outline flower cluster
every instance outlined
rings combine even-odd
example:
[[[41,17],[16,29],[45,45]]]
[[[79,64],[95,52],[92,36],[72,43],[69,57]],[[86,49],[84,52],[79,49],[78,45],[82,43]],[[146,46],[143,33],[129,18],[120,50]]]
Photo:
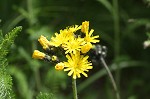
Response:
[[[82,22],[82,25],[76,25],[65,28],[67,29],[60,30],[60,32],[59,33],[55,33],[55,37],[54,35],[50,40],[49,42],[46,38],[47,37],[42,36],[38,39],[44,50],[48,52],[48,54],[45,54],[37,50],[34,51],[32,57],[36,59],[41,59],[52,62],[56,62],[55,70],[60,70],[69,71],[68,74],[68,76],[72,76],[73,78],[74,79],[82,77],[79,75],[82,74],[86,77],[88,77],[86,73],[87,72],[91,69],[93,68],[92,65],[93,64],[89,61],[88,60],[89,56],[85,54],[90,51],[90,49],[94,46],[91,44],[96,43],[100,41],[96,38],[99,38],[99,36],[93,36],[94,29],[89,30],[89,21],[84,21],[86,22]],[[59,49],[57,48],[64,50],[65,56],[66,54],[67,61],[65,61],[61,62],[55,54],[55,49]]]

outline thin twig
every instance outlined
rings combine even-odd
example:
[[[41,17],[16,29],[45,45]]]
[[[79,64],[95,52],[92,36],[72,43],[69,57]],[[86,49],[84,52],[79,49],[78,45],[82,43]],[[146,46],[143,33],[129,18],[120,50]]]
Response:
[[[110,79],[115,91],[117,99],[121,99],[116,85],[115,81],[111,72],[110,71],[110,70],[107,65],[103,57],[100,57],[100,59],[106,70],[110,78]]]

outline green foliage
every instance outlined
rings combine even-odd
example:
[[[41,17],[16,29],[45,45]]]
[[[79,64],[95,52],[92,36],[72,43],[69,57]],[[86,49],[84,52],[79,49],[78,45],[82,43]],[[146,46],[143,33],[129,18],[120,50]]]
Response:
[[[147,35],[148,36],[148,40],[150,40],[150,32],[148,32]]]
[[[2,32],[1,34],[0,32],[1,36],[0,42],[1,40],[0,45],[0,53],[1,57],[0,55],[0,61],[2,61],[2,60],[7,54],[11,45],[13,44],[14,40],[20,31],[21,31],[22,27],[21,26],[19,27],[14,28],[11,32],[10,32],[3,37]],[[1,63],[0,66],[3,66]]]
[[[12,91],[12,78],[4,69],[0,69],[0,99],[9,99],[13,98]]]
[[[55,99],[52,93],[48,94],[50,93],[44,93],[40,92],[37,96],[36,99]]]
[[[0,36],[0,67],[7,66],[6,58],[5,58],[8,52],[11,45],[13,44],[14,40],[20,31],[21,31],[22,27],[17,27],[15,28],[10,32],[3,37],[2,32],[0,34],[1,38]]]
[[[19,92],[23,98],[28,99],[32,99],[33,95],[33,92],[30,90],[28,85],[26,76],[24,75],[22,71],[18,70],[20,68],[18,68],[14,66],[9,66],[8,70],[11,75],[12,75],[14,79],[12,80],[15,80],[17,83],[19,88]]]
[[[15,28],[10,32],[3,37],[2,32],[1,30],[0,33],[0,55],[1,53],[0,58],[0,99],[10,99],[14,98],[12,88],[12,76],[11,78],[10,74],[7,73],[6,68],[6,67],[8,64],[6,57],[6,56],[8,53],[10,47],[13,43],[16,37],[20,31],[21,31],[22,27],[17,27]]]

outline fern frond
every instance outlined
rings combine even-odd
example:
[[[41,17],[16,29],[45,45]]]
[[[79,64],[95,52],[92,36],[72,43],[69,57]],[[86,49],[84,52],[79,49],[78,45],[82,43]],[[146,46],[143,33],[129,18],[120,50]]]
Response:
[[[8,72],[4,71],[6,70],[0,69],[0,99],[12,99],[13,98],[12,91],[12,79],[10,75],[6,73]]]
[[[15,28],[12,30],[12,31],[7,34],[6,34],[4,38],[2,36],[2,32],[1,35],[2,40],[0,40],[1,41],[0,44],[0,62],[2,57],[3,58],[7,55],[8,51],[8,50],[12,44],[13,44],[14,40],[18,34],[22,29],[22,27],[20,26]]]
[[[8,64],[6,56],[8,52],[10,47],[13,43],[18,33],[21,31],[22,27],[17,27],[15,28],[10,32],[3,37],[1,29],[0,32],[0,99],[14,99],[12,88],[12,76],[11,78],[10,74],[7,73],[6,68],[6,67]]]

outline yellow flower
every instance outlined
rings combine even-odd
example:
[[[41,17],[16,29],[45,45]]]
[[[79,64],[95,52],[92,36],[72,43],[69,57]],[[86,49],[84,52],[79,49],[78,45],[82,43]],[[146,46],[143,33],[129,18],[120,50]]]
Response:
[[[43,47],[43,49],[47,50],[45,49],[49,48],[50,44],[48,40],[46,38],[46,36],[45,38],[42,34],[38,40]]]
[[[81,26],[77,25],[73,26],[72,26],[65,28],[67,29],[61,30],[60,29],[60,33],[55,33],[55,37],[52,37],[50,43],[52,45],[56,47],[57,47],[64,44],[66,42],[71,38],[74,37],[74,33],[78,30],[81,29]]]
[[[88,42],[88,43],[84,45],[81,47],[81,51],[82,53],[86,53],[93,47],[91,43]]]
[[[65,54],[70,53],[74,52],[72,53],[76,54],[76,51],[80,51],[81,50],[81,46],[84,45],[85,41],[84,43],[84,39],[80,38],[81,37],[75,38],[74,37],[72,38],[67,42],[63,45],[64,50],[66,50]]]
[[[89,76],[84,72],[88,72],[89,70],[87,69],[91,69],[94,67],[90,66],[93,64],[87,61],[89,60],[87,60],[89,56],[85,56],[85,57],[82,55],[80,55],[80,52],[75,53],[77,54],[70,53],[70,55],[66,55],[66,57],[68,60],[68,62],[64,62],[65,65],[64,66],[65,70],[64,68],[64,71],[69,71],[68,76],[72,76],[73,78],[74,79],[79,78],[82,76],[79,74],[83,74],[86,78],[87,77]]]
[[[74,36],[75,35],[71,32],[70,32],[66,29],[62,30],[60,30],[60,34],[56,33],[55,34],[56,37],[52,37],[50,43],[52,45],[56,47],[57,47],[68,41],[70,38]]]
[[[92,28],[91,31],[89,33],[87,32],[85,37],[84,38],[86,42],[95,43],[99,42],[99,40],[95,39],[100,37],[98,36],[92,36],[92,35],[94,31]]]
[[[64,68],[64,64],[65,63],[61,62],[57,64],[56,63],[55,69],[59,71],[63,70]]]
[[[86,22],[82,22],[81,32],[86,33],[89,31],[89,21],[84,21]]]
[[[82,26],[76,25],[75,26],[71,26],[67,28],[67,30],[73,33],[82,28],[80,27]]]
[[[45,54],[37,50],[34,50],[33,55],[32,53],[32,58],[39,59],[44,59],[45,58]]]

